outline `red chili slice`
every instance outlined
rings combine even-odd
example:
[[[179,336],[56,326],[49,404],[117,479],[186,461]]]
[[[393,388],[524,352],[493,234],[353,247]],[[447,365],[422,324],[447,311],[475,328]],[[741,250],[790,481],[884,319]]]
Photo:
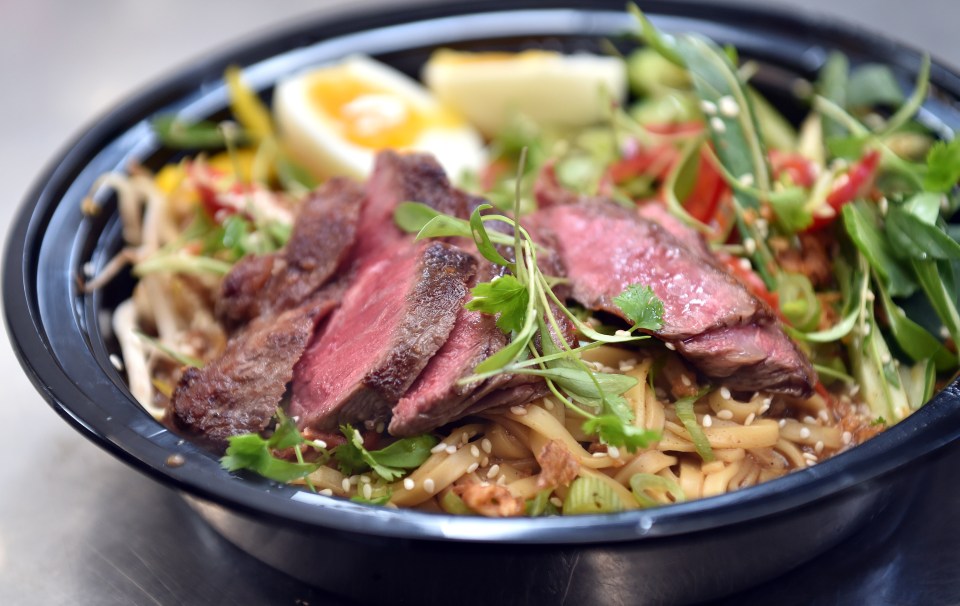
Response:
[[[857,162],[852,165],[849,170],[838,178],[825,201],[833,211],[832,216],[824,217],[815,214],[813,224],[807,229],[810,231],[822,228],[834,222],[839,215],[843,206],[867,194],[872,187],[879,163],[880,155],[879,150],[870,150]]]

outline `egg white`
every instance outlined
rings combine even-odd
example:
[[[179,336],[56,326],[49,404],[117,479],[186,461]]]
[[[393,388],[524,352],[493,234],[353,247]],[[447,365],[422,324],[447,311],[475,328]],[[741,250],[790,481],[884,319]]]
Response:
[[[312,101],[309,91],[319,69],[342,68],[349,77],[372,85],[382,92],[357,101],[357,109],[374,110],[374,115],[386,121],[403,118],[396,113],[405,105],[428,116],[449,112],[420,84],[399,71],[365,56],[351,56],[341,63],[298,74],[279,83],[274,94],[274,111],[284,146],[294,159],[317,176],[323,178],[340,175],[363,179],[369,176],[378,150],[359,145],[343,136],[336,116],[329,115]],[[482,137],[472,126],[460,119],[452,123],[448,120],[428,125],[420,131],[411,145],[404,147],[399,151],[416,151],[432,153],[452,179],[457,179],[466,171],[478,172],[485,163],[486,157]]]

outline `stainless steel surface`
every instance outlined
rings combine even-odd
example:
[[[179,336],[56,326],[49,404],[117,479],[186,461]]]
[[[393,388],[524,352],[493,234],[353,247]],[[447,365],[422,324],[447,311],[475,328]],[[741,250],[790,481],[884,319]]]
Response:
[[[331,598],[273,570],[238,551],[197,519],[176,494],[124,466],[82,438],[52,412],[30,386],[5,339],[0,347],[0,375],[6,396],[0,408],[0,424],[4,429],[0,455],[0,604],[187,604],[328,603]],[[49,160],[81,127],[124,96],[191,59],[246,36],[257,35],[308,14],[349,9],[387,10],[388,2],[287,0],[282,3],[248,1],[126,3],[118,1],[59,2],[8,0],[0,5],[0,81],[5,85],[0,101],[0,226],[5,234],[14,211],[32,180]],[[960,510],[960,492],[951,473],[960,462],[960,448],[955,448],[927,470],[930,476],[901,525],[867,530],[828,555],[784,579],[782,603],[851,603],[863,588],[874,590],[872,604],[913,602],[910,591],[925,592],[925,603],[960,603],[960,532],[954,521]],[[928,0],[895,6],[870,0],[806,0],[803,8],[854,22],[928,50],[950,64],[960,66],[960,38],[953,32],[960,19],[960,4],[953,0]],[[742,603],[762,603],[778,593],[769,587],[747,595]],[[755,2],[792,8],[793,1]]]

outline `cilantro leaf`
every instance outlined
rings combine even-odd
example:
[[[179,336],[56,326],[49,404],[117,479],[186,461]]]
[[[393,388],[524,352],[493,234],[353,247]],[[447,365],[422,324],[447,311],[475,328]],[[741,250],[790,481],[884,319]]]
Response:
[[[508,334],[512,332],[521,330],[523,326],[529,301],[529,290],[512,275],[505,275],[493,281],[480,283],[471,290],[473,298],[465,305],[466,309],[492,315],[498,315],[496,323],[498,328]]]
[[[624,447],[633,452],[640,448],[645,448],[654,442],[660,439],[660,432],[635,426],[629,423],[624,423],[616,414],[607,414],[588,419],[583,425],[583,430],[588,433],[597,433],[604,444],[620,447]]]
[[[348,441],[337,447],[334,452],[341,472],[350,475],[370,469],[385,481],[391,482],[403,476],[407,470],[417,467],[430,456],[430,450],[438,441],[428,434],[400,440],[383,449],[375,451],[368,451],[364,448],[362,437],[359,431],[348,424],[339,428]]]
[[[921,261],[928,258],[941,259],[960,260],[960,244],[937,226],[925,222],[915,215],[899,207],[892,207],[888,213],[886,219],[886,229],[890,241],[896,254],[902,258],[913,258]]]
[[[956,138],[949,142],[940,141],[934,144],[928,153],[926,161],[927,167],[927,173],[924,179],[924,190],[942,193],[950,191],[960,180],[960,138]]]
[[[629,320],[634,323],[634,328],[653,331],[663,328],[663,317],[664,309],[663,302],[655,295],[650,287],[638,284],[632,284],[618,296],[614,297],[613,301],[624,313]]]
[[[237,436],[233,436],[228,439],[229,444],[225,455],[221,459],[221,466],[230,471],[236,471],[242,469],[249,469],[269,479],[281,482],[287,482],[307,476],[319,467],[321,463],[296,463],[277,458],[272,455],[269,441],[256,434],[246,434]]]

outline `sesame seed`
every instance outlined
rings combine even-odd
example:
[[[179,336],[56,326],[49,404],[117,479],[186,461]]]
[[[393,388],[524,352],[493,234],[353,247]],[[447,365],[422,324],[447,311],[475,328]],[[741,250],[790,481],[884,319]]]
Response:
[[[690,379],[687,375],[683,374],[680,376],[681,382],[683,385],[688,387],[692,385],[692,383]]]
[[[457,449],[458,448],[454,445],[450,445],[445,448],[447,455],[452,455],[456,453]]]
[[[527,411],[525,407],[521,406],[514,406],[510,408],[510,412],[515,415],[520,416],[526,415]]]
[[[860,385],[858,384],[852,387],[849,392],[851,397],[855,396],[859,393],[860,389]]]
[[[315,439],[314,441],[313,439],[313,444],[318,448],[323,449],[327,448],[328,444],[323,440],[319,439]]]
[[[721,115],[730,118],[734,118],[738,116],[740,112],[740,107],[731,95],[721,97],[718,101],[718,108]]]
[[[485,476],[489,479],[494,479],[500,472],[500,466],[497,464],[492,465]]]
[[[713,130],[718,133],[724,133],[726,130],[726,125],[722,119],[718,117],[712,117],[710,120],[710,125]]]
[[[811,435],[811,430],[807,427],[802,427],[799,432],[801,439],[808,439]]]
[[[550,498],[550,503],[554,505],[556,507],[562,507],[562,501],[557,497],[555,496]]]
[[[881,214],[886,215],[888,211],[889,207],[889,202],[886,197],[882,197],[879,201],[879,204],[878,204]]]
[[[752,424],[756,417],[755,413],[750,413],[746,418],[744,422],[744,425],[748,426]]]
[[[543,402],[544,402],[544,406],[546,410],[551,411],[554,409],[554,405],[552,401],[550,399],[546,398],[545,398]]]
[[[816,423],[816,419],[809,415],[807,415],[803,417],[802,422],[805,423],[810,424],[814,424]]]
[[[817,441],[814,447],[815,452],[819,455],[823,450],[824,448],[824,444],[822,440],[821,441]]]
[[[378,433],[383,433],[385,429],[385,423],[381,421],[377,423],[375,427],[375,431]]]
[[[351,485],[349,478],[344,478],[341,483],[342,490],[347,493],[351,492],[350,491]]]
[[[471,445],[470,450],[472,456],[474,457],[478,457],[480,456],[480,452],[479,448],[475,445]]]
[[[500,475],[497,479],[496,484],[500,485],[504,485],[507,483],[507,479],[505,475]]]
[[[368,500],[371,499],[372,495],[372,486],[369,484],[364,484],[362,489],[363,497]]]
[[[950,335],[949,331],[946,326],[941,326],[939,330],[939,334],[942,339],[947,339]]]
[[[371,482],[371,478],[368,475],[364,474],[359,477],[359,481],[365,484],[369,484]]]
[[[467,433],[465,432],[461,434],[460,439],[461,444],[466,445],[469,440],[471,436]]]
[[[764,236],[769,235],[769,224],[767,220],[762,218],[758,218],[755,223],[755,226],[760,233]]]
[[[703,416],[702,425],[705,427],[711,427],[712,425],[712,420],[711,415],[707,414]]]
[[[628,337],[632,334],[630,332],[626,330],[619,329],[614,332],[615,336],[620,337]]]
[[[730,400],[732,396],[730,390],[726,387],[721,387],[720,391],[720,395],[722,399],[726,400]]]
[[[405,478],[403,481],[403,486],[405,490],[410,491],[414,490],[415,486],[416,486],[415,481],[411,478]]]
[[[429,494],[433,494],[435,491],[435,481],[431,478],[426,478],[423,483],[423,490]]]
[[[733,418],[733,414],[732,411],[725,409],[716,412],[716,417],[723,420],[729,420]]]
[[[700,105],[703,112],[708,115],[714,115],[717,113],[718,109],[716,104],[708,100],[702,100]]]
[[[430,452],[434,454],[437,454],[444,451],[447,446],[444,441],[443,443],[442,441],[432,448]]]
[[[787,421],[787,419],[780,419],[778,422],[778,426],[783,429],[786,425]]]
[[[592,452],[592,457],[597,458],[602,458],[607,456],[607,453],[603,452],[594,452],[593,454]]]
[[[736,179],[744,186],[749,187],[754,186],[755,180],[753,173],[745,173]]]
[[[751,238],[746,238],[743,243],[745,252],[750,255],[754,254],[756,251],[757,245],[755,240]]]
[[[620,457],[620,453],[619,449],[615,446],[608,446],[608,448],[607,452],[609,456],[615,459],[621,458]]]
[[[818,414],[818,418],[824,422],[828,422],[829,421],[829,417],[828,413],[826,409],[822,409]]]
[[[115,368],[116,370],[121,371],[123,370],[123,364],[120,358],[115,354],[110,354],[109,359],[111,363]]]
[[[852,442],[853,436],[851,432],[849,431],[844,431],[841,437],[843,444],[848,445]]]
[[[750,260],[746,258],[740,258],[738,262],[741,268],[745,270],[749,270],[752,269],[752,264]]]
[[[481,442],[481,447],[484,452],[488,453],[488,454],[492,452],[492,444],[490,440],[486,438],[484,438]]]
[[[92,278],[95,274],[95,268],[92,262],[85,262],[82,267],[84,275],[88,278]]]
[[[474,462],[466,469],[466,473],[472,473],[476,471],[479,467],[479,463],[478,462]]]
[[[869,336],[871,332],[872,328],[871,324],[868,323],[863,326],[862,333],[864,337]]]
[[[764,402],[759,409],[758,414],[762,415],[770,410],[770,405],[768,402]]]
[[[666,348],[672,351],[673,351],[676,349],[674,345],[672,343],[668,342],[666,342],[665,345]]]
[[[813,461],[817,461],[818,459],[817,455],[808,452],[804,452],[802,456],[806,459],[809,460]]]
[[[881,363],[885,365],[887,365],[891,363],[892,359],[889,353],[884,352],[881,357]]]
[[[330,496],[334,495],[332,489],[327,488],[319,491],[318,494],[322,495],[323,496]]]

